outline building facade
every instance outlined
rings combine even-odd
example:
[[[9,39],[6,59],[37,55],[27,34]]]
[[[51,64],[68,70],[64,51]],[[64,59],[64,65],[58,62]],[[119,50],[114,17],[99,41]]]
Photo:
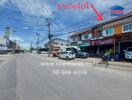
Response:
[[[68,46],[68,41],[66,40],[61,39],[57,38],[51,40],[51,44],[52,50],[55,49],[57,50],[61,48],[62,47]],[[48,41],[45,45],[46,48],[50,48],[48,46]]]
[[[0,54],[6,53],[7,49],[6,40],[4,37],[0,37]]]
[[[89,48],[91,44],[90,42],[93,37],[93,33],[91,28],[89,28],[84,30],[83,30],[77,33],[74,33],[74,34],[70,36],[70,45],[75,46],[79,46],[81,50],[86,52],[90,51],[90,48]]]
[[[122,55],[125,53],[122,51],[129,47],[132,47],[132,13],[129,13],[124,15],[110,20],[99,24],[94,26],[87,30],[72,34],[70,37],[70,44],[73,45],[79,45],[77,46],[82,47],[84,42],[85,44],[85,49],[82,51],[87,51],[87,52],[95,54],[99,56],[100,56],[104,55],[105,51],[109,49],[112,49],[114,52],[115,53],[113,54],[118,53]],[[77,44],[80,43],[81,45]]]
[[[2,54],[10,52],[18,52],[22,49],[20,47],[16,42],[9,39],[5,37],[1,36],[0,39],[0,54]]]

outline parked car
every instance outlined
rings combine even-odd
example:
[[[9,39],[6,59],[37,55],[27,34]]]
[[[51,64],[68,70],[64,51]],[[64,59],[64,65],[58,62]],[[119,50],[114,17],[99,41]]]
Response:
[[[84,52],[80,50],[74,49],[71,50],[76,54],[74,55],[78,58],[86,58],[90,55],[86,52]]]
[[[79,58],[86,58],[90,55],[86,52],[78,51],[76,52],[75,53],[76,57]]]
[[[85,52],[82,51],[75,48],[70,48],[70,52],[71,51],[75,53],[75,57],[78,58],[85,58],[89,57],[89,53]],[[69,51],[68,49],[67,51]]]
[[[71,51],[66,51],[59,53],[58,57],[61,58],[69,60],[70,59],[74,59],[75,57],[75,53]]]
[[[130,47],[125,50],[124,51],[125,55],[125,59],[130,60],[132,60],[132,47]]]
[[[40,52],[38,49],[37,54],[41,54],[41,50]]]

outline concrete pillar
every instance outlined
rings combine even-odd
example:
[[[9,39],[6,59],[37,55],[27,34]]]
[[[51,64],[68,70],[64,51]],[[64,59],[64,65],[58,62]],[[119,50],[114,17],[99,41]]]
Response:
[[[120,42],[118,42],[118,52],[120,55]]]
[[[100,53],[100,47],[98,45],[97,50],[97,55],[101,54]]]

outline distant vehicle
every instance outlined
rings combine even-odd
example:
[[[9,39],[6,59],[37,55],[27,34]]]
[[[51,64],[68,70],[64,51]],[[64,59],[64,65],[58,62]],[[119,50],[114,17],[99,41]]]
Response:
[[[70,59],[74,59],[75,57],[75,53],[71,51],[66,51],[59,53],[58,57],[61,58],[68,60]]]
[[[67,47],[63,48],[63,51],[69,51],[74,49],[78,51],[82,51],[81,50],[79,46],[65,46]]]
[[[128,47],[125,51],[124,49],[125,57],[125,59],[130,60],[132,60],[132,47]]]
[[[47,54],[47,52],[45,51],[41,51],[41,54]]]
[[[37,54],[41,54],[41,50],[40,52],[38,49]]]
[[[69,51],[70,50],[76,54],[74,55],[78,58],[85,58],[89,57],[89,53],[81,51],[80,49],[72,48],[67,48],[66,52],[67,51]]]
[[[60,52],[60,47],[56,48],[54,47],[52,51],[53,57],[57,57]]]
[[[37,52],[39,54],[46,54],[48,49],[44,48],[39,48]]]
[[[71,51],[74,47],[76,50],[80,50],[81,49],[77,46],[61,46],[59,47],[54,47],[52,50],[53,57],[57,57],[60,52],[67,51]]]

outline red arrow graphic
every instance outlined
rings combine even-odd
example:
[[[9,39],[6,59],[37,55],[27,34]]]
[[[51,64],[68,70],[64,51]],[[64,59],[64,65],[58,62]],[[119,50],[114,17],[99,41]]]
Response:
[[[97,18],[96,19],[100,21],[103,20],[103,15],[97,11],[93,4],[90,4],[92,8],[97,16]]]

